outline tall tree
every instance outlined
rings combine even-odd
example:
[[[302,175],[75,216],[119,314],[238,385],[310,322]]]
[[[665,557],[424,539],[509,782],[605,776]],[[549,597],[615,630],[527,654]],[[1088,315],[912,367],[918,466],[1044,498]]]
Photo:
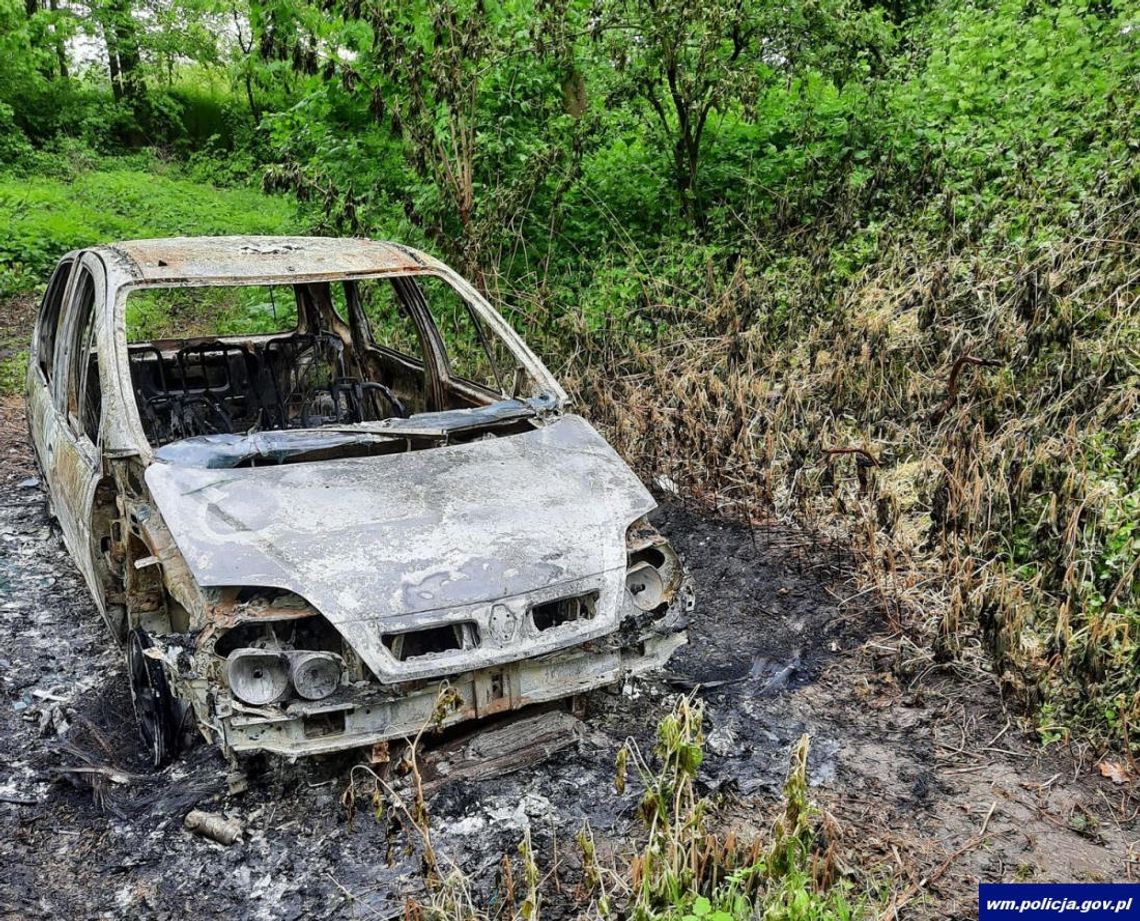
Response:
[[[860,50],[883,41],[882,13],[878,8],[868,9],[848,0],[817,0],[813,3],[787,4],[774,0],[605,0],[598,5],[592,28],[598,44],[617,72],[610,103],[622,105],[631,97],[640,97],[672,162],[672,178],[681,211],[698,227],[704,224],[707,206],[701,184],[701,169],[714,116],[731,114],[746,118],[763,89],[811,67],[844,79],[843,71]]]
[[[372,69],[372,104],[377,116],[386,115],[394,132],[402,138],[415,171],[439,192],[442,208],[428,218],[433,236],[444,241],[449,235],[460,242],[457,254],[468,273],[481,280],[488,241],[534,193],[564,152],[554,132],[549,130],[551,120],[562,114],[560,64],[564,58],[558,26],[566,7],[551,3],[537,8],[528,0],[491,4],[481,0],[423,0],[409,4],[370,3],[363,11],[372,28],[373,41],[366,60]]]
[[[49,8],[52,14],[53,23],[52,28],[53,41],[60,78],[65,80],[69,78],[69,61],[64,32],[60,24],[61,11],[58,0],[49,0]]]
[[[109,75],[114,99],[134,104],[140,103],[146,88],[141,69],[142,60],[139,39],[140,26],[135,18],[130,0],[93,0],[91,9],[92,17],[99,26],[107,52]]]
[[[737,103],[746,93],[755,92],[764,64],[762,59],[764,11],[756,0],[613,0],[604,5],[595,21],[595,34],[622,77],[613,98],[637,94],[644,100],[671,155],[674,185],[681,211],[698,224],[703,221],[704,207],[699,184],[700,166],[711,115]]]
[[[330,135],[302,126],[285,114],[270,129],[288,123],[279,133],[288,158],[268,175],[271,187],[293,186],[307,195],[319,194],[339,208],[355,232],[360,195],[402,200],[408,218],[479,283],[494,257],[490,254],[518,222],[539,188],[553,179],[554,169],[566,153],[565,128],[574,118],[564,100],[566,56],[558,50],[564,38],[553,22],[566,12],[563,0],[508,0],[492,3],[481,0],[338,0],[333,7],[301,5],[289,36],[273,16],[279,0],[259,0],[251,21],[258,30],[258,42],[279,59],[287,46],[304,46],[293,62],[294,72],[310,75],[309,93],[300,104],[338,127]],[[388,156],[394,151],[404,163],[349,173],[327,152],[335,146],[339,156],[358,156],[365,145]]]

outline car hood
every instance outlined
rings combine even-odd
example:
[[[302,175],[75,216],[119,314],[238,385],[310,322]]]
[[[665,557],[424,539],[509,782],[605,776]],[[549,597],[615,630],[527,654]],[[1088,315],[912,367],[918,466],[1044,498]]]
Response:
[[[393,455],[236,469],[208,469],[152,463],[145,475],[152,497],[199,585],[273,587],[293,591],[314,605],[351,641],[358,625],[409,615],[489,602],[626,566],[625,527],[656,504],[643,485],[607,443],[581,418],[567,414],[525,433]]]

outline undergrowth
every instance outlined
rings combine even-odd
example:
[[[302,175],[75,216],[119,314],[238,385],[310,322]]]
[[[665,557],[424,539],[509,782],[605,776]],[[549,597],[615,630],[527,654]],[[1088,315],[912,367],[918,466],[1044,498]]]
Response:
[[[782,811],[767,838],[749,838],[720,828],[717,803],[696,793],[695,785],[703,756],[703,705],[694,697],[681,697],[660,724],[651,758],[644,757],[633,740],[627,741],[618,758],[618,788],[625,787],[625,772],[631,764],[643,790],[638,813],[646,832],[646,842],[624,870],[614,874],[616,892],[625,897],[617,916],[648,921],[725,921],[760,918],[770,921],[832,919],[843,921],[865,915],[866,899],[852,896],[852,882],[838,878],[831,852],[820,836],[819,815],[809,800],[807,784],[808,735],[804,735],[792,749]],[[608,895],[594,899],[600,915],[609,917],[611,906]]]
[[[851,543],[860,554],[866,586],[877,591],[894,627],[910,638],[898,667],[912,676],[953,663],[994,671],[1044,743],[1066,740],[1140,754],[1140,247],[1140,137],[1140,22],[1134,2],[1102,11],[1074,1],[1043,7],[1015,3],[935,10],[915,36],[911,74],[848,114],[874,136],[847,166],[826,167],[833,182],[824,204],[788,189],[779,213],[742,223],[746,241],[675,242],[653,251],[627,237],[571,292],[551,290],[538,278],[491,277],[491,287],[550,354],[561,355],[573,393],[646,479],[665,475],[685,491],[741,518],[786,520]]]
[[[366,765],[354,768],[342,800],[351,820],[365,803],[377,819],[388,823],[390,841],[400,830],[417,839],[424,893],[406,898],[405,918],[442,921],[538,921],[548,900],[557,899],[561,911],[570,906],[583,918],[643,921],[844,921],[869,916],[872,898],[838,873],[823,819],[809,799],[807,781],[808,736],[803,736],[792,749],[783,805],[767,836],[747,834],[733,828],[723,804],[697,793],[696,784],[703,757],[703,705],[695,696],[679,697],[660,723],[652,753],[646,758],[631,738],[618,751],[614,793],[626,796],[631,767],[641,791],[637,813],[641,827],[635,851],[601,851],[593,829],[585,822],[574,838],[579,875],[572,889],[566,880],[556,881],[557,867],[540,868],[528,827],[524,831],[514,855],[504,855],[490,890],[438,851],[416,757],[426,731],[440,723],[456,699],[444,691],[432,717],[410,745],[398,768],[409,779],[398,786]]]
[[[305,226],[296,203],[246,188],[217,188],[184,178],[178,167],[145,154],[126,158],[101,158],[80,147],[49,154],[39,152],[25,168],[0,171],[0,299],[41,286],[60,257],[71,249],[120,240],[152,237],[227,234],[279,234],[296,232]]]
[[[647,342],[640,329],[574,330],[570,375],[578,395],[644,477],[664,475],[724,510],[746,518],[785,518],[853,543],[861,553],[865,583],[876,589],[893,621],[923,645],[909,667],[920,671],[954,659],[996,669],[1006,689],[1038,716],[1044,742],[1074,736],[1136,753],[1140,742],[1140,531],[1135,514],[1140,505],[1140,214],[1132,184],[1089,201],[1074,215],[1064,236],[1025,246],[977,240],[965,229],[942,239],[904,225],[880,232],[874,263],[841,288],[824,316],[806,307],[819,293],[819,275],[783,280],[779,289],[754,265],[741,265],[725,283],[686,293],[677,281],[642,275],[641,299],[678,319]],[[775,299],[791,297],[799,320],[772,331],[764,320],[776,313]]]

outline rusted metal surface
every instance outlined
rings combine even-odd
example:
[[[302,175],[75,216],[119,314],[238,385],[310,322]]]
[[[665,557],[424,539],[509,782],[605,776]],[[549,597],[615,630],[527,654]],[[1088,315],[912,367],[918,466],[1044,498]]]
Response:
[[[190,723],[231,752],[263,750],[293,757],[361,746],[383,757],[385,740],[413,733],[430,718],[449,724],[572,696],[664,662],[680,643],[692,598],[675,552],[644,520],[654,500],[615,452],[584,420],[566,412],[566,395],[539,360],[485,300],[447,266],[407,247],[370,241],[299,238],[212,238],[129,242],[66,256],[58,320],[46,299],[31,351],[27,393],[32,440],[66,541],[115,637],[162,666],[138,700],[165,735],[154,757],[174,747],[176,727]],[[126,296],[139,286],[247,285],[293,284],[299,302],[296,333],[127,345]],[[494,391],[457,377],[415,278],[429,274],[448,282],[515,362],[515,393]],[[286,403],[265,404],[266,375],[317,359],[324,349],[338,361],[337,380],[355,380],[355,411],[316,422],[285,416]],[[333,309],[328,283],[390,277],[425,352],[412,364],[373,343],[358,303],[343,317]],[[254,414],[239,429],[202,431],[211,412],[201,384],[166,385],[161,369],[193,350],[205,374],[209,362],[241,362],[248,392],[229,395]],[[97,433],[76,415],[86,398],[72,370],[87,364],[100,397]],[[364,387],[387,392],[385,416],[361,410]],[[77,329],[89,307],[94,324],[90,348],[77,350]],[[51,356],[39,354],[48,323],[58,323]],[[444,690],[456,703],[442,716],[434,711]],[[171,406],[175,425],[159,425],[155,413]],[[516,392],[524,376],[536,389],[526,397]],[[280,352],[286,365],[265,365]],[[258,696],[266,681],[276,692]]]
[[[358,239],[287,237],[193,237],[119,242],[109,248],[124,257],[126,270],[141,280],[188,283],[210,279],[259,280],[268,277],[306,278],[328,276],[339,277],[381,272],[413,272],[427,266],[428,258],[414,250],[389,243]]]
[[[376,692],[322,704],[306,704],[259,712],[230,702],[230,712],[220,714],[224,743],[234,751],[265,751],[295,757],[370,745],[376,740],[411,738],[429,721],[445,727],[514,710],[532,704],[558,700],[618,682],[626,676],[664,665],[673,651],[686,640],[682,633],[647,639],[641,648],[576,649],[558,656],[523,660],[501,669],[484,670],[442,683],[418,685],[398,696]],[[458,694],[458,705],[437,722],[433,719],[442,689]],[[504,695],[494,696],[500,682],[508,688]],[[332,726],[336,731],[326,735],[317,734]]]

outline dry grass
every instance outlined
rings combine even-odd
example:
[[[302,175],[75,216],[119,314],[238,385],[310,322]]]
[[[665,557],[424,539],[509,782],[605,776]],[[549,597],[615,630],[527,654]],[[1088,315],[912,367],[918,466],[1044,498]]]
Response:
[[[682,293],[654,278],[643,281],[645,314],[674,318],[652,341],[618,330],[589,333],[583,320],[555,334],[580,398],[625,456],[647,479],[666,476],[685,492],[744,519],[779,519],[849,542],[861,553],[863,581],[881,595],[885,608],[943,661],[967,655],[984,640],[1005,688],[1038,713],[1046,740],[1077,725],[1100,741],[1128,747],[1130,729],[1140,718],[1138,667],[1140,512],[1140,210],[1134,197],[1086,207],[1062,240],[1037,245],[980,243],[963,234],[938,244],[881,242],[877,262],[840,289],[822,311],[820,288],[804,283],[787,325],[773,332],[763,318],[780,309],[766,280],[742,269],[721,285],[706,280],[703,291]]]

